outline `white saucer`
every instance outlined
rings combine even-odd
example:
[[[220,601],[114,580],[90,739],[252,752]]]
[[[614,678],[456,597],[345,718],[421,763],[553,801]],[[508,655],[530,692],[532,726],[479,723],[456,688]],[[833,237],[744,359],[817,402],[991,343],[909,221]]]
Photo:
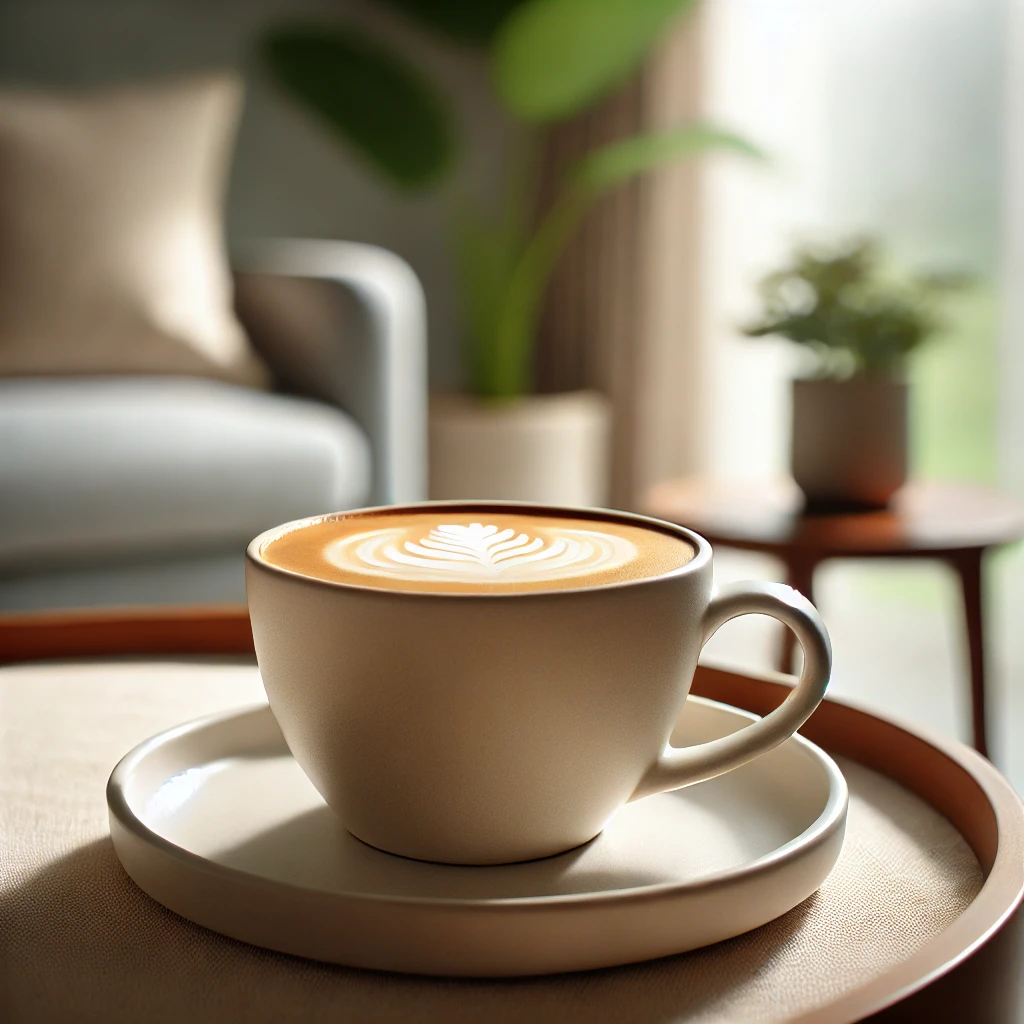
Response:
[[[133,880],[158,902],[196,923],[262,947],[352,966],[427,974],[481,976],[540,974],[603,967],[682,952],[740,934],[789,911],[817,889],[839,858],[849,801],[845,781],[832,759],[798,736],[729,775],[677,792],[650,797],[624,807],[592,843],[550,859],[500,867],[453,867],[406,860],[370,848],[348,834],[291,757],[268,706],[186,724],[151,738],[126,755],[112,773],[107,790],[111,833],[117,855]],[[690,697],[673,736],[674,745],[683,746],[731,733],[754,717],[725,705]]]

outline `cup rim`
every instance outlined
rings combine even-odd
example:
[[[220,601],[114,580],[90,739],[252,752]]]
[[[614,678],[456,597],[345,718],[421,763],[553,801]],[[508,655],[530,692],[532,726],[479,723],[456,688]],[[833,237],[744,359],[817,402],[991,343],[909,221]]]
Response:
[[[401,503],[373,506],[305,517],[278,525],[262,532],[246,545],[246,562],[260,569],[312,585],[396,598],[423,599],[519,600],[602,592],[654,584],[697,573],[711,564],[712,550],[710,543],[698,533],[683,526],[653,517],[617,509],[552,505],[534,502],[494,500],[447,500]],[[527,514],[562,516],[599,521],[611,519],[668,533],[686,541],[694,550],[694,556],[682,565],[661,574],[594,585],[517,591],[443,591],[391,589],[317,577],[273,564],[263,557],[261,549],[266,542],[283,532],[330,520],[379,513],[414,513],[430,509],[447,509],[453,511],[517,510]]]

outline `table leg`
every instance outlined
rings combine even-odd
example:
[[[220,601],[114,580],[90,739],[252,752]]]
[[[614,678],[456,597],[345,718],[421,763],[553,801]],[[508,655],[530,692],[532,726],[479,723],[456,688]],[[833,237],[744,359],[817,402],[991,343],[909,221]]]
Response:
[[[969,655],[973,738],[974,747],[984,756],[988,756],[986,724],[985,689],[985,667],[982,571],[983,549],[971,549],[957,553],[950,559],[960,578]]]
[[[787,560],[787,583],[806,597],[809,601],[814,602],[813,585],[814,572],[817,567],[818,561],[795,557]],[[779,661],[779,671],[790,674],[793,670],[793,658],[795,646],[795,637],[791,629],[784,628],[782,644]]]

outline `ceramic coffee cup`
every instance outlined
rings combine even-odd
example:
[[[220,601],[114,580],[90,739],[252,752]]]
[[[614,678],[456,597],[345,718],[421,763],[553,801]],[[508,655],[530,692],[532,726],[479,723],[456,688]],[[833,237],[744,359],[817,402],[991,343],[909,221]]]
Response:
[[[800,727],[823,697],[831,670],[830,638],[812,604],[781,583],[749,582],[714,588],[710,543],[687,529],[636,515],[602,510],[563,510],[511,503],[456,503],[409,505],[392,513],[438,512],[439,522],[467,512],[481,521],[504,514],[585,518],[600,532],[638,526],[686,542],[693,551],[687,562],[657,575],[587,586],[569,577],[562,587],[505,592],[407,590],[326,579],[268,562],[264,548],[283,533],[296,537],[319,519],[290,524],[257,537],[247,549],[248,600],[258,661],[271,706],[294,758],[352,834],[378,849],[418,859],[459,864],[490,864],[534,859],[568,850],[595,837],[616,809],[631,800],[701,782],[731,770],[776,746]],[[725,621],[749,612],[773,616],[793,630],[803,650],[803,668],[795,688],[776,711],[736,733],[692,748],[674,749],[667,742],[689,691],[701,647]]]

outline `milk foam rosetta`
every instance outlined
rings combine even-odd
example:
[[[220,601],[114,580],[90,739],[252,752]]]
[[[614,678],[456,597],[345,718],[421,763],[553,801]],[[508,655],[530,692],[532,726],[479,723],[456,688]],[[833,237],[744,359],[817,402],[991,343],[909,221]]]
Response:
[[[262,556],[272,564],[318,578],[386,589],[431,591],[494,592],[593,586],[664,574],[690,561],[694,550],[682,539],[656,529],[632,525],[624,521],[560,517],[489,511],[471,512],[438,510],[434,512],[373,513],[315,521],[273,537],[262,546]]]

